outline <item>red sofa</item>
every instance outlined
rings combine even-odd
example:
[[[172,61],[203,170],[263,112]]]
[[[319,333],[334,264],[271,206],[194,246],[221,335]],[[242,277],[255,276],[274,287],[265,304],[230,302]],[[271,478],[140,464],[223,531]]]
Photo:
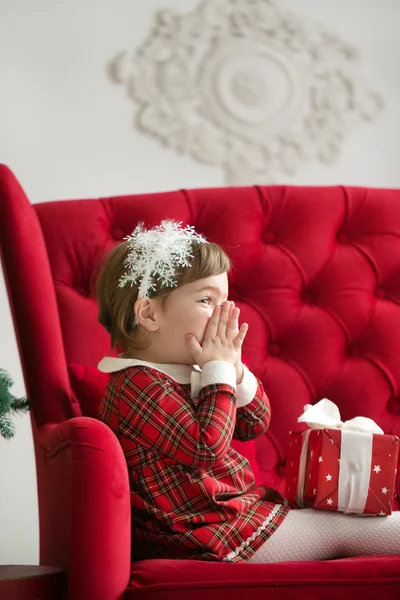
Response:
[[[346,187],[303,187],[275,186],[193,190],[31,204],[11,171],[5,166],[0,167],[0,240],[3,265],[27,391],[31,400],[39,495],[41,564],[63,566],[68,570],[68,599],[73,600],[149,600],[242,599],[247,594],[252,600],[301,598],[352,599],[356,595],[375,600],[377,593],[391,599],[400,597],[400,556],[348,558],[322,562],[299,562],[263,565],[214,563],[197,561],[146,560],[131,564],[129,483],[123,455],[116,437],[96,417],[98,404],[107,381],[95,366],[109,350],[109,337],[97,322],[91,282],[98,262],[104,252],[130,234],[140,219],[150,226],[167,217],[188,223],[225,248],[236,265],[230,276],[230,294],[250,327],[244,351],[251,370],[262,379],[272,404],[272,423],[267,435],[241,446],[252,462],[258,480],[284,491],[285,460],[289,430],[293,429],[304,405],[326,396],[338,404],[344,420],[360,414],[371,417],[388,433],[400,433],[400,191]]]

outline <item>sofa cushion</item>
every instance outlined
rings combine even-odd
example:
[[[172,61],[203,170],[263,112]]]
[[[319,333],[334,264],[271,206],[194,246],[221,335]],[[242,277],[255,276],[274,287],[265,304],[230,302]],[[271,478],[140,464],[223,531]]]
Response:
[[[314,600],[338,600],[353,600],[355,592],[366,600],[375,600],[378,593],[392,599],[400,597],[400,556],[382,556],[380,557],[361,557],[315,562],[292,562],[267,564],[225,563],[155,559],[136,562],[132,564],[131,581],[125,596],[127,600],[148,600],[158,598],[165,600],[204,600],[220,600],[225,597],[231,600],[242,600],[246,596],[252,600],[263,600],[270,597],[279,600],[301,599]]]
[[[107,384],[109,379],[109,375],[101,372],[96,368],[89,366],[74,364],[68,365],[68,371],[72,388],[77,400],[78,400],[81,410],[83,416],[95,418],[99,418],[99,409],[100,403],[104,395]]]

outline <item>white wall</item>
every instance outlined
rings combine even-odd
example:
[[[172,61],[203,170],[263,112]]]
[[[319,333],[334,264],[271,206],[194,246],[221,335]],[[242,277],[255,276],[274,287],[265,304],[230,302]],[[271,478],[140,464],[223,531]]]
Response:
[[[105,66],[118,52],[140,45],[150,28],[154,11],[164,7],[186,12],[198,4],[197,0],[40,0],[0,0],[0,161],[9,165],[17,176],[32,202],[173,189],[183,187],[219,186],[224,184],[222,171],[218,168],[206,167],[160,146],[157,141],[134,130],[134,104],[126,98],[123,87],[110,83]],[[341,183],[400,188],[400,120],[398,108],[400,101],[400,76],[398,67],[400,7],[398,0],[338,0],[331,2],[316,0],[280,0],[280,4],[328,26],[361,50],[363,76],[370,87],[384,93],[386,109],[377,122],[363,125],[349,135],[337,166],[328,168],[316,163],[306,165],[291,182],[299,184],[330,184]],[[17,435],[10,441],[0,440],[0,563],[36,563],[38,559],[38,529],[36,488],[32,441],[29,417],[16,417]],[[22,375],[4,283],[0,277],[0,367],[9,371],[16,383],[12,391],[17,395],[25,394]]]

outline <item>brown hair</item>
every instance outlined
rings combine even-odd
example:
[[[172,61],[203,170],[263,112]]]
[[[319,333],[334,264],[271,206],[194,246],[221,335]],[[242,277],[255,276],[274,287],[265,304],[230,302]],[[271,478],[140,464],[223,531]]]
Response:
[[[145,347],[140,342],[137,328],[135,322],[134,305],[138,296],[139,285],[129,284],[119,288],[119,281],[125,272],[125,263],[129,250],[129,241],[125,241],[114,248],[103,258],[95,273],[94,291],[98,306],[98,320],[110,334],[112,347],[124,352],[128,355],[135,351]],[[193,241],[192,246],[193,258],[190,258],[191,266],[182,268],[176,272],[177,286],[173,288],[165,288],[156,280],[156,290],[152,293],[152,297],[158,296],[164,299],[177,287],[200,279],[227,272],[231,269],[231,260],[220,246],[212,242],[200,243]]]

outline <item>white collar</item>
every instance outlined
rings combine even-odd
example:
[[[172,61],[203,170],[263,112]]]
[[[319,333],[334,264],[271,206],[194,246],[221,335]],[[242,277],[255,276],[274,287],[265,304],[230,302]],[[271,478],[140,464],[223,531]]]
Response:
[[[166,374],[176,381],[181,384],[191,384],[191,398],[197,397],[200,389],[200,382],[201,370],[199,366],[195,365],[174,364],[154,363],[138,359],[131,359],[116,357],[109,357],[105,356],[98,364],[98,368],[101,372],[108,373],[112,373],[134,366],[146,366],[157,370]]]

